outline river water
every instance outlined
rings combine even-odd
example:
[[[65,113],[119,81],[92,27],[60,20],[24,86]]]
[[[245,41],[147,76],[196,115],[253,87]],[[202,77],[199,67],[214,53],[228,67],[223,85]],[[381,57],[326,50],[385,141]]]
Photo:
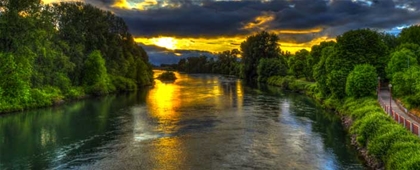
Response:
[[[56,107],[4,115],[0,117],[0,169],[130,169],[162,170],[167,169],[265,169],[304,170],[365,169],[358,157],[341,125],[338,117],[320,108],[310,98],[297,94],[284,92],[274,87],[252,88],[244,85],[238,79],[217,75],[177,74],[178,79],[174,82],[162,82],[158,80],[153,88],[129,94],[123,94],[79,101]],[[155,76],[161,72],[156,70]]]

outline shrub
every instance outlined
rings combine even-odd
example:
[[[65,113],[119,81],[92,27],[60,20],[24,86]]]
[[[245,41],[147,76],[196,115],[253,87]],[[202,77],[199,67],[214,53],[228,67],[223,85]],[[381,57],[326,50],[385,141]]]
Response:
[[[377,104],[371,105],[365,104],[367,105],[365,105],[361,107],[360,106],[357,108],[353,108],[354,110],[349,114],[352,118],[357,119],[362,118],[370,113],[375,112],[382,112],[382,110]],[[356,105],[355,107],[357,107]]]
[[[71,87],[66,93],[66,98],[73,99],[78,99],[84,97],[86,95],[83,87]]]
[[[383,126],[379,129],[378,134],[369,141],[367,147],[369,151],[369,153],[375,155],[383,160],[388,156],[386,155],[392,154],[390,149],[393,144],[397,142],[401,142],[403,141],[407,142],[411,141],[414,142],[419,141],[418,137],[412,135],[405,129],[401,126],[397,124],[393,123],[387,123],[389,124]]]
[[[410,65],[417,65],[417,60],[414,53],[408,49],[404,48],[401,49],[401,50],[393,52],[391,55],[391,58],[387,65],[386,70],[388,77],[388,78],[392,78],[393,75],[398,72],[402,72],[406,70],[409,66]]]
[[[98,95],[106,94],[113,90],[111,85],[109,79],[105,65],[105,61],[102,56],[99,50],[94,50],[88,57],[84,64],[84,70],[86,74],[84,75],[83,79],[83,83],[86,87],[86,91],[93,94]]]
[[[117,91],[130,91],[137,90],[137,84],[132,80],[124,77],[118,76],[112,76],[111,79],[112,84],[113,84]]]
[[[392,121],[388,116],[381,112],[370,112],[372,113],[367,113],[367,115],[360,119],[357,119],[354,123],[350,129],[351,134],[356,134],[358,135],[356,139],[359,144],[363,146],[366,146],[368,140],[377,135],[377,131],[383,126],[386,125]]]
[[[161,74],[157,77],[159,80],[170,81],[176,80],[177,78],[173,72],[167,71]]]
[[[346,94],[349,96],[360,97],[371,96],[375,94],[375,90],[377,87],[377,78],[378,76],[374,67],[370,65],[365,64],[363,65],[356,65],[354,69],[350,73],[347,78],[346,85]]]
[[[259,60],[259,63],[257,67],[258,81],[261,82],[266,82],[269,77],[274,76],[286,76],[287,72],[287,68],[286,64],[284,64],[280,58],[263,58]]]

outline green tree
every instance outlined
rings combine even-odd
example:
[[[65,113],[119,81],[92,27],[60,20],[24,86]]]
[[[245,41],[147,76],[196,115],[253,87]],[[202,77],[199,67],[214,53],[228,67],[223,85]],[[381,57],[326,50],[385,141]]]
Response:
[[[272,76],[286,76],[287,74],[287,65],[279,58],[263,58],[262,60],[261,58],[257,68],[258,78],[258,80],[259,82],[263,82],[267,81],[268,78]]]
[[[391,58],[387,65],[386,70],[388,77],[388,78],[392,78],[395,73],[404,71],[408,69],[410,65],[414,66],[418,64],[414,53],[409,50],[405,48],[402,49],[398,51],[396,51],[391,54]]]
[[[257,72],[257,68],[260,58],[275,58],[279,57],[280,52],[280,48],[278,43],[279,37],[275,34],[263,31],[255,35],[250,36],[245,41],[241,43],[242,58],[244,79],[248,83],[255,82],[258,76]]]
[[[416,58],[417,58],[417,62],[420,63],[420,45],[412,43],[404,43],[398,46],[394,49],[394,53],[395,51],[399,51],[403,49],[407,49],[414,53]]]
[[[0,89],[2,89],[2,98],[9,104],[14,105],[23,106],[29,101],[30,97],[30,88],[28,80],[25,75],[27,70],[20,64],[15,61],[15,57],[11,54],[0,53]]]
[[[348,75],[353,69],[355,65],[364,64],[369,64],[375,67],[378,73],[381,77],[385,77],[385,68],[388,58],[388,49],[377,32],[367,29],[362,29],[356,30],[349,31],[340,36],[337,37],[337,43],[334,47],[332,54],[328,54],[324,64],[325,71],[327,75],[326,83],[330,91],[332,96],[340,98],[345,97],[346,93],[345,92],[346,80]]]
[[[353,71],[351,71],[347,78],[346,85],[346,94],[349,96],[357,97],[357,98],[374,95],[375,94],[375,90],[377,87],[377,75],[375,67],[372,66],[367,64],[363,64],[365,65],[357,65],[355,66]]]
[[[314,64],[313,72],[313,76],[316,81],[317,86],[321,92],[322,95],[324,96],[328,96],[330,93],[330,91],[327,85],[327,77],[328,73],[326,67],[326,61],[330,56],[334,54],[334,47],[332,46],[327,46],[329,47],[325,47],[322,51],[322,54],[319,62],[315,65]]]
[[[306,66],[307,66],[306,61],[307,63],[306,59],[307,59],[309,55],[309,51],[303,49],[297,52],[296,52],[295,56],[290,58],[289,61],[289,66],[291,70],[291,73],[297,78],[304,76],[306,79],[309,79],[309,73],[312,72],[312,69],[309,70]]]
[[[398,39],[400,43],[413,43],[419,45],[420,45],[420,26],[418,25],[413,25],[407,28],[404,28],[399,35]]]
[[[94,50],[88,57],[84,64],[83,68],[85,73],[83,77],[83,83],[87,88],[89,92],[96,94],[105,94],[109,92],[109,79],[105,65],[105,60],[103,59],[101,54],[99,50]]]
[[[375,67],[380,77],[385,77],[385,67],[389,59],[388,56],[388,48],[384,42],[381,38],[380,34],[372,30],[368,29],[362,29],[356,30],[349,31],[340,36],[337,37],[337,54],[343,62],[347,62],[349,68],[346,69],[352,70],[355,65],[362,64],[369,64]]]
[[[313,62],[312,60],[311,65],[315,65],[321,60],[323,48],[324,49],[328,47],[333,46],[337,43],[333,41],[324,41],[319,44],[320,45],[315,45],[311,47],[310,57],[311,55],[313,59]]]

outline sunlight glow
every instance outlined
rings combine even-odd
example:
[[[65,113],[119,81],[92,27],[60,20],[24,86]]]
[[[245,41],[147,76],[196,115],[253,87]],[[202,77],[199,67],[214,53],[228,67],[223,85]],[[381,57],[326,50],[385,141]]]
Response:
[[[255,18],[254,21],[250,22],[246,24],[245,25],[242,29],[256,29],[263,30],[267,28],[268,28],[268,23],[269,23],[275,19],[275,17],[273,13],[264,13],[264,14]]]
[[[165,122],[170,122],[177,119],[180,115],[177,114],[175,110],[181,106],[180,94],[181,94],[180,90],[181,90],[179,86],[175,85],[175,83],[165,83],[157,79],[155,82],[154,88],[149,91],[147,99],[147,103],[151,106],[149,111],[153,117],[157,119],[161,124],[162,126],[158,127],[158,131],[167,132],[174,130],[174,125],[169,124]],[[155,78],[164,71],[155,70]],[[176,71],[175,74],[178,77],[180,77]]]
[[[159,38],[152,38],[151,40],[155,45],[166,48],[172,50],[174,50],[176,46],[177,42],[178,41],[171,37],[161,37]]]
[[[175,2],[177,1],[165,0],[116,0],[112,6],[112,7],[124,9],[130,9],[143,10],[147,10],[153,8],[177,8],[181,7],[181,3]]]
[[[167,48],[167,49],[172,50],[178,49],[181,50],[204,50],[215,53],[234,49],[240,49],[240,44],[246,40],[247,36],[239,36],[235,37],[214,37],[206,38],[188,38],[166,37],[162,37],[150,38],[138,37],[134,39],[138,43],[142,43],[146,45],[154,45]],[[324,41],[336,40],[325,36],[323,37],[319,37],[305,43],[301,43],[285,42],[280,40],[280,46],[283,51],[289,51],[293,53],[302,49],[310,50],[313,45],[316,45]],[[313,30],[304,30],[299,33],[315,31],[314,32],[319,30],[315,29]],[[288,30],[282,30],[297,33],[300,31]]]

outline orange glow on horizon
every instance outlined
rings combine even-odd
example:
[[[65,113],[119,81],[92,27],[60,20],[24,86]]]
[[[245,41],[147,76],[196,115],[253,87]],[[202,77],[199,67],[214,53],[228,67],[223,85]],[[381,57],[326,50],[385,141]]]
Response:
[[[112,6],[112,7],[124,9],[128,9],[145,10],[152,8],[177,8],[181,7],[180,3],[171,3],[171,1],[170,0],[160,1],[159,2],[156,0],[116,0]]]
[[[204,38],[188,38],[166,37],[159,37],[147,38],[139,37],[134,39],[138,43],[142,43],[146,45],[154,45],[166,48],[170,50],[193,50],[208,51],[213,53],[220,52],[228,50],[236,49],[240,49],[240,44],[246,40],[247,36],[240,36],[236,37],[226,37]],[[283,42],[280,40],[279,44],[282,51],[288,51],[294,53],[302,49],[311,50],[312,45],[317,45],[324,41],[335,41],[335,39],[324,36],[316,38],[308,42],[302,43]]]

